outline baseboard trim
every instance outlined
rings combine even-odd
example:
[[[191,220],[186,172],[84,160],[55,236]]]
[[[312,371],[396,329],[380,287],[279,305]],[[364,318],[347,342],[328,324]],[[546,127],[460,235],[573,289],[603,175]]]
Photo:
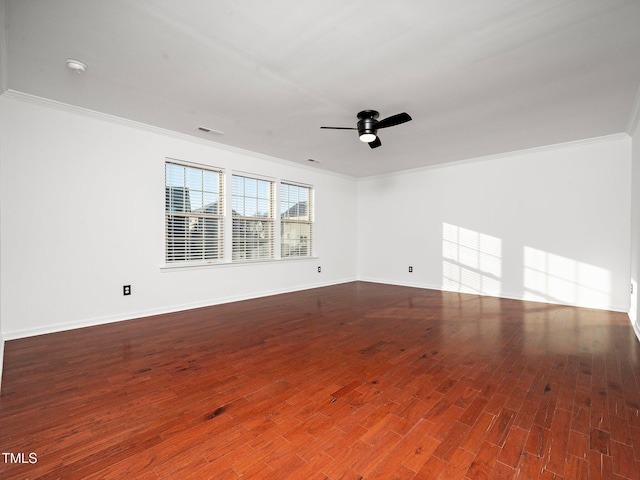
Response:
[[[228,297],[207,301],[176,305],[164,308],[133,312],[123,315],[116,315],[112,316],[95,318],[73,322],[50,325],[43,327],[5,332],[3,334],[6,341],[53,333],[82,328],[137,319],[147,317],[172,313],[194,309],[259,298],[269,296],[306,290],[356,281],[358,279],[354,277],[327,282],[322,282],[297,286],[293,288],[268,290],[251,294]]]
[[[4,352],[4,348],[5,340],[2,334],[0,334],[0,391],[2,386],[3,368]]]
[[[501,295],[492,295],[460,290],[448,290],[439,285],[434,285],[411,282],[406,282],[368,277],[362,277],[357,280],[363,281],[393,285],[434,290],[446,292],[459,293],[488,297],[499,298],[537,303],[541,303],[553,305],[566,306],[589,309],[628,313],[628,308],[614,305],[599,306],[572,304],[539,299],[533,299],[525,298],[521,295],[501,292]]]
[[[620,312],[628,314],[629,310],[611,305],[605,308],[586,305],[575,305],[556,302],[526,299],[519,295],[507,294],[502,294],[498,296],[453,290],[445,290],[440,286],[411,282],[394,281],[372,277],[350,277],[337,280],[303,285],[294,288],[267,290],[255,293],[222,298],[213,300],[176,305],[164,308],[133,312],[126,314],[95,318],[73,322],[50,325],[37,328],[4,332],[0,338],[1,347],[3,352],[5,341],[94,326],[165,314],[252,299],[334,285],[357,281],[376,283],[458,293],[539,303]],[[640,327],[632,323],[636,335],[640,341]],[[0,356],[0,368],[2,358]]]
[[[640,328],[636,323],[631,320],[631,316],[630,318],[630,322],[634,331],[635,334],[638,340],[640,341]]]

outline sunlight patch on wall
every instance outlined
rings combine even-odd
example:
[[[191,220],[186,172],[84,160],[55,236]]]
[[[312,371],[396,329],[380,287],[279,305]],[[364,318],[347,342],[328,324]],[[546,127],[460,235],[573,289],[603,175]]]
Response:
[[[608,270],[568,258],[525,246],[524,251],[524,299],[528,300],[559,303],[586,306],[592,306],[598,308],[608,308],[611,300],[611,275]]]
[[[496,296],[501,294],[502,257],[502,240],[498,238],[443,222],[443,233],[442,254],[443,258],[442,289],[444,290]]]

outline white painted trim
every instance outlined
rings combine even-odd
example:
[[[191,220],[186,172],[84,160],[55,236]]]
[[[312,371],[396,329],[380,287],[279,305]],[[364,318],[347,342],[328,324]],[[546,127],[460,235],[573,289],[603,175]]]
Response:
[[[633,322],[632,322],[630,318],[630,322],[634,331],[635,334],[638,340],[640,341],[640,327]]]
[[[1,390],[2,385],[3,369],[4,349],[5,340],[2,334],[0,332],[0,392]]]
[[[327,170],[314,168],[304,163],[287,160],[252,151],[246,150],[229,145],[166,129],[108,114],[25,93],[8,89],[0,94],[9,98],[59,110],[77,114],[96,119],[149,132],[209,146],[213,145],[217,148],[233,153],[268,161],[306,169],[313,168],[313,171],[333,177],[354,180],[355,177]]]
[[[0,95],[10,98],[81,115],[133,128],[206,145],[214,145],[218,148],[234,153],[252,156],[256,158],[288,165],[293,165],[305,168],[310,168],[303,163],[283,159],[198,137],[189,135],[112,115],[89,109],[9,89],[0,90]],[[442,168],[497,159],[524,155],[609,141],[613,141],[628,138],[640,121],[640,88],[625,132],[598,137],[588,138],[574,141],[542,146],[490,155],[447,162],[404,170],[363,177],[356,177],[324,169],[315,171],[335,177],[359,181],[378,178],[384,178]],[[2,68],[2,63],[3,58],[0,51],[0,68]],[[0,77],[0,87],[2,87],[2,81]],[[0,7],[0,20],[2,12]]]
[[[225,168],[220,167],[206,164],[198,163],[180,159],[169,157],[165,157],[165,164],[168,163],[179,166],[188,167],[194,167],[218,173],[224,176],[225,172]]]
[[[613,141],[617,141],[631,138],[629,134],[625,132],[598,137],[594,137],[568,142],[548,145],[490,155],[431,165],[404,170],[365,177],[356,178],[357,181],[363,181],[381,178],[386,178],[405,175],[413,173],[418,173],[431,170],[463,165],[471,164],[504,158],[508,158],[563,149],[571,148],[593,144]]]
[[[8,15],[7,0],[0,0],[0,94],[4,93],[8,88]]]
[[[312,289],[356,281],[356,278],[347,278],[330,282],[321,282],[299,286],[292,289],[281,289],[267,290],[253,294],[232,296],[209,302],[205,301],[179,305],[165,308],[134,312],[129,314],[95,318],[74,322],[51,325],[45,327],[9,332],[4,332],[4,339],[10,340],[70,330],[79,328],[83,328],[147,317],[178,312],[193,309],[217,305],[287,293]]]
[[[624,309],[613,306],[603,309],[551,302],[534,301],[525,299],[521,296],[515,295],[503,295],[499,296],[483,295],[449,290],[445,290],[438,286],[422,284],[413,282],[390,281],[383,279],[368,277],[362,278],[347,278],[331,282],[322,282],[300,286],[293,289],[280,289],[264,291],[253,294],[228,297],[211,302],[197,302],[179,305],[168,308],[141,311],[125,315],[95,318],[81,321],[51,325],[47,327],[7,332],[0,336],[0,354],[3,353],[5,341],[58,332],[101,325],[178,312],[194,309],[265,297],[275,295],[300,291],[358,281],[433,290],[441,292],[460,293],[482,297],[500,298],[544,304],[601,310],[627,313]],[[638,339],[640,340],[640,327],[630,322]],[[0,373],[2,365],[2,356],[0,356]]]
[[[291,262],[318,261],[320,257],[316,256],[307,256],[303,257],[291,257],[253,260],[233,261],[212,261],[211,263],[183,264],[164,264],[159,267],[162,272],[183,271],[188,271],[202,269],[226,267],[233,267],[250,265],[269,264],[281,264]]]
[[[8,29],[7,6],[7,0],[0,0],[0,94],[4,93],[8,87],[8,62],[7,58],[8,52]],[[3,369],[4,349],[5,340],[0,330],[0,391],[2,386]]]
[[[608,305],[602,308],[548,301],[526,299],[522,295],[510,294],[493,295],[485,294],[472,293],[456,290],[446,290],[440,286],[436,286],[411,282],[392,281],[378,278],[365,277],[357,279],[360,281],[384,284],[410,287],[434,290],[442,292],[459,293],[470,295],[475,295],[481,297],[486,297],[499,298],[534,303],[540,303],[544,304],[582,308],[597,310],[618,312],[623,313],[628,313],[628,308],[612,305]]]
[[[640,122],[640,86],[639,86],[632,108],[629,119],[627,124],[626,133],[629,135],[633,135],[637,127]]]

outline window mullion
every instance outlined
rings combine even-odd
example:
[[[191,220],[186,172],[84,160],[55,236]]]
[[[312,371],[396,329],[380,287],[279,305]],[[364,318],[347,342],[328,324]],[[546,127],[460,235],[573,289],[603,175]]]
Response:
[[[223,255],[224,205],[222,198],[223,191],[221,181],[224,173],[219,170],[205,168],[198,166],[171,161],[166,161],[165,169],[165,263],[203,263],[222,259]],[[210,185],[205,179],[210,175],[216,175],[216,182]],[[191,205],[195,197],[196,205]]]

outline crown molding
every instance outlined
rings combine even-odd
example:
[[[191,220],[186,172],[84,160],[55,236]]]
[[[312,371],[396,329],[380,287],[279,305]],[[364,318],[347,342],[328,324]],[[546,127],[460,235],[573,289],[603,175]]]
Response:
[[[626,131],[627,135],[633,136],[640,122],[640,86],[639,86],[631,112],[627,126]]]
[[[111,123],[185,141],[219,149],[232,153],[251,157],[271,162],[279,163],[324,175],[346,179],[355,180],[355,177],[328,170],[318,169],[306,164],[276,157],[209,140],[140,122],[93,110],[14,90],[9,89],[0,93],[0,97],[4,97],[49,108]]]
[[[2,93],[3,97],[37,105],[53,109],[103,121],[162,135],[185,140],[204,145],[213,145],[240,152],[242,150],[223,144],[219,144],[213,141],[200,138],[143,123],[90,109],[73,105],[58,101],[10,89]],[[243,153],[252,153],[254,152],[243,151]]]
[[[553,144],[512,151],[460,160],[435,164],[422,167],[360,178],[357,180],[370,180],[378,178],[383,178],[422,172],[437,169],[459,166],[493,160],[512,157],[517,157],[531,154],[540,153],[600,143],[630,139],[630,135],[625,132],[577,140],[573,141]]]
[[[7,0],[0,0],[0,94],[4,93],[8,88],[8,27],[7,4]]]

